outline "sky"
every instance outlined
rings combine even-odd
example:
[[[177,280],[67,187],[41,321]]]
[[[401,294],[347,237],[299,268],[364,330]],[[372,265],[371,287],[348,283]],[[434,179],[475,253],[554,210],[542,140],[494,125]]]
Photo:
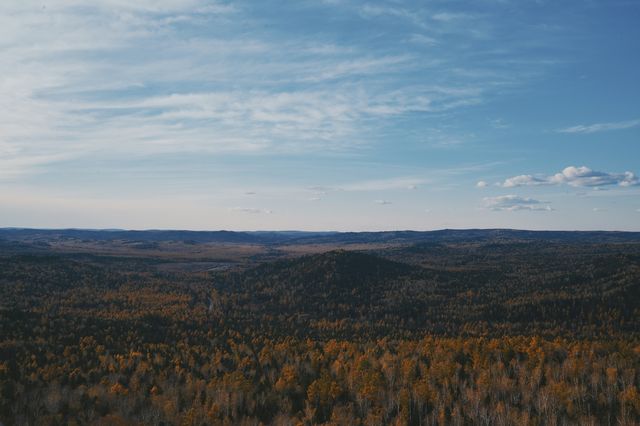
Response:
[[[640,230],[640,0],[490,0],[368,1],[346,0],[247,1],[197,0],[3,0],[0,4],[0,227],[234,230],[326,230],[349,231],[414,229],[477,228]]]

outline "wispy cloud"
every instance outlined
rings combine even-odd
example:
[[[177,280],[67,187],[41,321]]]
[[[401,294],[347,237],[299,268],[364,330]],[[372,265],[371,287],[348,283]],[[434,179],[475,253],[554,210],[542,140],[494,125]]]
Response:
[[[31,155],[25,155],[18,153],[13,155],[0,155],[0,180],[20,177],[26,173],[37,171],[39,169],[53,163],[59,163],[74,157],[71,153],[65,154],[59,154],[39,155],[35,154]]]
[[[506,129],[510,127],[511,126],[502,119],[498,118],[490,121],[491,126],[496,129]]]
[[[521,80],[524,71],[516,66],[489,74],[469,76],[447,71],[468,68],[464,60],[447,49],[439,49],[424,56],[422,49],[435,44],[445,34],[466,28],[457,21],[479,18],[438,10],[370,5],[349,6],[360,20],[386,17],[414,24],[398,33],[408,47],[392,51],[360,42],[357,37],[346,40],[322,35],[299,37],[268,29],[279,24],[265,26],[250,4],[198,0],[107,0],[89,3],[78,0],[51,1],[41,4],[10,0],[0,4],[0,25],[3,29],[0,88],[0,150],[10,149],[18,159],[11,175],[23,174],[67,156],[86,157],[149,155],[183,152],[286,153],[341,151],[367,145],[380,131],[409,116],[442,114],[479,104],[506,85]],[[464,138],[424,127],[423,134],[431,135],[435,145],[451,146]],[[491,64],[497,54],[473,52],[474,65]],[[459,35],[464,50],[475,43],[472,34]]]
[[[381,205],[388,205],[392,204],[392,202],[387,200],[375,200],[375,203]]]
[[[359,12],[364,18],[385,17],[389,17],[398,18],[409,22],[419,27],[425,27],[426,25],[423,18],[421,17],[419,12],[408,10],[410,9],[394,6],[385,6],[366,4],[359,8]]]
[[[230,209],[235,212],[245,213],[252,214],[272,214],[273,212],[272,210],[266,209],[255,208],[237,207]]]
[[[40,24],[53,34],[47,37],[20,38],[24,30],[15,28],[15,41],[1,60],[4,70],[21,70],[4,74],[0,92],[4,142],[12,147],[20,146],[25,157],[37,152],[51,156],[81,152],[86,155],[103,150],[146,153],[180,151],[236,152],[312,150],[353,146],[366,137],[365,122],[373,118],[386,118],[419,111],[427,113],[447,110],[469,98],[470,94],[429,87],[400,88],[378,93],[356,87],[344,87],[341,81],[320,88],[274,89],[241,88],[237,92],[190,90],[160,95],[149,87],[176,86],[199,86],[251,84],[294,78],[302,82],[324,82],[354,75],[388,74],[406,68],[408,56],[358,57],[358,51],[344,60],[339,53],[308,53],[308,44],[290,44],[285,50],[296,52],[294,60],[276,54],[263,66],[244,65],[265,60],[283,47],[264,41],[224,39],[189,40],[169,39],[173,27],[158,16],[141,14],[142,6],[124,7],[132,14],[129,20],[106,25],[112,14],[101,9],[80,15],[66,5],[54,11],[22,11],[19,20]],[[148,61],[142,65],[135,58],[146,43],[163,45],[162,49],[144,48]],[[104,50],[104,55],[118,58],[110,63],[93,58],[88,52],[97,48]],[[148,7],[154,11],[175,10],[180,4],[170,3]],[[74,39],[65,34],[66,26],[75,28]],[[119,81],[121,86],[109,87],[104,81]],[[51,23],[66,22],[65,29]],[[167,55],[153,54],[164,50]],[[54,54],[64,51],[64,57]]]
[[[578,125],[565,128],[558,130],[558,132],[563,133],[586,134],[608,131],[616,130],[620,130],[632,128],[640,126],[640,119],[636,119],[634,120],[602,123],[598,123],[586,125]]]
[[[406,177],[408,178],[398,178],[382,179],[362,181],[341,185],[339,189],[346,191],[373,191],[396,190],[413,190],[417,189],[418,185],[426,183],[426,179]]]
[[[542,201],[531,198],[527,198],[514,195],[502,195],[504,196],[490,197],[486,197],[483,199],[485,207],[491,210],[496,211],[553,211],[548,201]]]
[[[409,39],[410,42],[423,45],[430,46],[436,45],[438,42],[436,38],[432,37],[422,34],[412,34]]]
[[[596,171],[584,166],[579,167],[569,166],[564,169],[560,172],[550,176],[542,175],[519,175],[506,179],[501,185],[502,187],[509,188],[524,186],[558,185],[565,184],[576,187],[596,187],[617,185],[623,187],[627,187],[640,185],[640,179],[632,172],[628,171],[621,173],[613,173]]]
[[[463,13],[440,12],[432,15],[432,19],[438,21],[449,22],[453,21],[473,19],[475,17],[469,14]]]
[[[508,178],[500,185],[506,188],[509,188],[521,186],[531,186],[548,185],[553,184],[551,178],[542,176],[522,175],[512,177]]]

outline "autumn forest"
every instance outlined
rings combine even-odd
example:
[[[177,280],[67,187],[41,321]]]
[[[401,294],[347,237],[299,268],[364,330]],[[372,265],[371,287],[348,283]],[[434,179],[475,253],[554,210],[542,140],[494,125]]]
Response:
[[[452,231],[416,233],[293,234],[281,233],[152,233],[0,230],[0,424],[11,425],[502,425],[635,425],[640,423],[640,235],[629,233],[542,233],[519,231]]]

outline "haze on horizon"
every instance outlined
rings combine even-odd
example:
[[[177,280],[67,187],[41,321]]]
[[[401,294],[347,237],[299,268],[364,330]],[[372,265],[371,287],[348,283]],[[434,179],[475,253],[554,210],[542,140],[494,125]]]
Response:
[[[340,231],[461,228],[584,229],[640,231],[640,50],[640,2],[624,0],[570,2],[498,0],[432,2],[331,0],[316,1],[98,0],[89,5],[79,0],[5,1],[0,9],[0,227],[253,230],[333,230]]]

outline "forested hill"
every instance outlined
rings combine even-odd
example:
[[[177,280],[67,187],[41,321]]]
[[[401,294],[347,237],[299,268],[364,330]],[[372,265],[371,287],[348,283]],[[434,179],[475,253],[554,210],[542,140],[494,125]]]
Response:
[[[509,255],[503,244],[484,247],[485,258],[474,257],[465,246],[447,248],[447,253],[455,261],[447,265],[431,259],[431,267],[423,268],[366,254],[339,251],[262,265],[247,271],[227,274],[215,280],[219,299],[225,303],[227,320],[260,327],[264,325],[283,334],[307,333],[328,337],[351,337],[359,334],[408,336],[423,333],[484,335],[524,334],[608,336],[640,332],[640,246],[627,246],[627,253],[583,251],[580,246],[563,245],[553,258],[538,245],[534,244],[527,250],[516,244]],[[460,258],[467,260],[461,268]]]
[[[344,288],[355,289],[359,287],[371,287],[376,284],[396,279],[400,276],[420,273],[422,269],[408,264],[390,260],[370,254],[343,250],[338,250],[315,255],[308,255],[297,258],[262,264],[242,274],[242,279],[251,281],[266,280],[275,284],[280,283],[288,286],[300,284],[318,288]]]

